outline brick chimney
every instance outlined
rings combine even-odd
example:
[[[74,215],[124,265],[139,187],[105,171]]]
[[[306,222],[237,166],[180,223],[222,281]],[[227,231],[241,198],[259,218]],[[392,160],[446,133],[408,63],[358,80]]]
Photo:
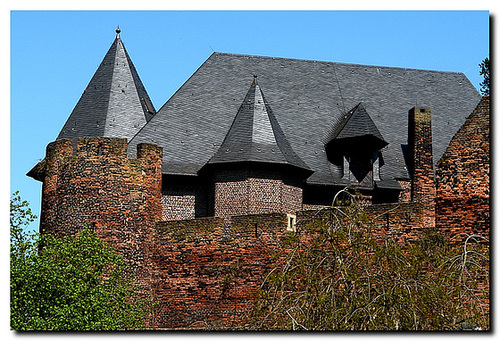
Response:
[[[408,168],[411,179],[411,200],[417,202],[422,202],[424,210],[423,213],[423,227],[434,227],[435,221],[435,202],[436,190],[434,178],[434,171],[432,145],[431,114],[430,109],[426,108],[415,107],[409,110],[408,133]]]

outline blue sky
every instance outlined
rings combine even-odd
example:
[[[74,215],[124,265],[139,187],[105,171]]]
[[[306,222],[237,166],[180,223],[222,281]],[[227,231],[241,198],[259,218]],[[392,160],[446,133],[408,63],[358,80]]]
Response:
[[[45,154],[45,146],[55,139],[114,39],[117,25],[122,29],[121,37],[156,108],[159,109],[214,51],[280,57],[434,70],[463,72],[477,89],[481,81],[478,64],[489,55],[489,15],[488,11],[431,12],[419,11],[415,12],[303,11],[270,12],[212,11],[99,11],[13,11],[10,15],[10,41],[11,103],[10,118],[11,136],[10,193],[19,189],[22,196],[29,201],[35,213],[39,215],[41,184],[25,175]]]

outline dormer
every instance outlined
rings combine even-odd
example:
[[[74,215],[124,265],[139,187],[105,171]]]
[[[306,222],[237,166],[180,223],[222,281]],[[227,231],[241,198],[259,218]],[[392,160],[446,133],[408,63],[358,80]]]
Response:
[[[339,120],[330,133],[326,141],[325,149],[329,162],[337,166],[341,171],[342,179],[347,181],[352,185],[362,188],[373,188],[376,181],[380,181],[380,169],[384,164],[381,150],[388,145],[361,103],[359,103]]]

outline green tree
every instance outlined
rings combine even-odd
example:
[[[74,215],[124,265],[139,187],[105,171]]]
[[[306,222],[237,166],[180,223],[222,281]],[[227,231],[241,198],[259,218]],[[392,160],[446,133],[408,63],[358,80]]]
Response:
[[[483,82],[480,83],[481,88],[481,92],[483,96],[485,95],[489,95],[490,93],[490,62],[488,57],[487,56],[479,65],[481,70],[480,71],[480,76],[481,74],[484,78]]]
[[[252,329],[305,330],[436,330],[489,329],[488,308],[488,287],[480,285],[488,283],[489,265],[488,246],[476,243],[473,237],[468,238],[466,246],[452,247],[443,235],[435,232],[424,233],[415,244],[399,245],[390,238],[376,239],[369,228],[369,218],[361,204],[352,198],[343,201],[350,204],[342,208],[334,207],[300,233],[292,234],[284,241],[285,245],[275,269],[267,275],[244,328]]]
[[[11,280],[11,328],[15,330],[50,331],[62,330],[77,331],[142,329],[145,315],[146,302],[135,295],[133,285],[123,277],[124,262],[123,257],[107,244],[99,239],[96,234],[87,227],[82,229],[76,237],[66,237],[60,238],[50,234],[39,235],[24,232],[24,227],[35,219],[27,202],[22,200],[17,191],[11,198],[11,268],[10,272]]]

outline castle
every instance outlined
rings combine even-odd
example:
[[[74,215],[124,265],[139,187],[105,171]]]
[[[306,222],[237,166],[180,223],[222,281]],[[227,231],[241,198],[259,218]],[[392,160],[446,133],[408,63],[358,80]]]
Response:
[[[489,96],[482,97],[462,73],[432,71],[217,53],[213,53],[158,111],[153,106],[117,30],[115,39],[55,141],[48,145],[45,158],[29,171],[28,176],[43,182],[40,231],[74,235],[86,222],[91,224],[100,236],[122,251],[140,290],[151,295],[158,304],[150,323],[152,328],[201,328],[213,322],[225,327],[234,326],[271,263],[269,253],[278,247],[283,235],[298,228],[311,218],[312,212],[330,207],[335,193],[346,187],[354,189],[372,204],[373,225],[380,234],[408,241],[420,228],[437,228],[452,234],[464,232],[489,236]],[[224,280],[231,273],[232,281]]]

